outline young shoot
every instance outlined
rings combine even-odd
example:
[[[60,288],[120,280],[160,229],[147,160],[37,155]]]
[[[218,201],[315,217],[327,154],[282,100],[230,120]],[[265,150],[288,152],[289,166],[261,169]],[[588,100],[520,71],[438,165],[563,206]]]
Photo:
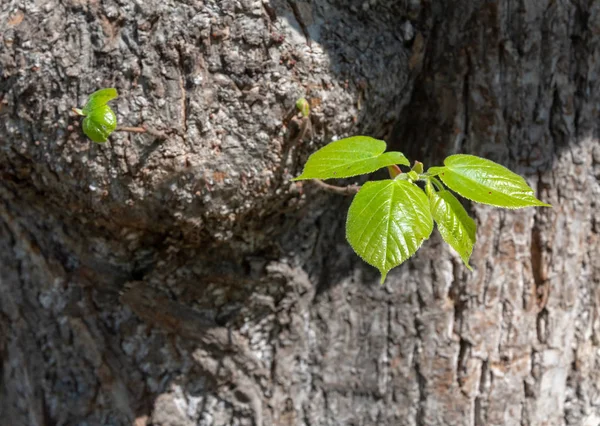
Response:
[[[383,283],[388,272],[411,257],[431,234],[435,222],[442,237],[460,256],[467,268],[471,270],[469,261],[476,239],[476,225],[457,198],[446,187],[460,195],[473,201],[498,207],[513,209],[539,206],[552,207],[536,198],[533,191],[522,177],[494,162],[477,156],[460,154],[448,156],[444,161],[444,166],[429,168],[425,173],[422,163],[416,161],[409,172],[403,174],[398,165],[411,166],[407,158],[401,152],[385,152],[386,142],[365,136],[355,136],[330,143],[310,156],[301,175],[293,180],[345,178],[373,172],[384,167],[388,169],[391,179],[368,182],[362,186],[354,198],[349,209],[346,225],[346,238],[354,250],[364,261],[378,269]],[[425,189],[419,187],[416,182],[423,182]]]
[[[82,125],[84,133],[93,141],[97,143],[105,143],[110,135],[117,127],[117,119],[115,114],[107,104],[111,100],[118,96],[116,88],[107,88],[96,91],[90,95],[84,109],[72,108],[73,112],[84,117]]]

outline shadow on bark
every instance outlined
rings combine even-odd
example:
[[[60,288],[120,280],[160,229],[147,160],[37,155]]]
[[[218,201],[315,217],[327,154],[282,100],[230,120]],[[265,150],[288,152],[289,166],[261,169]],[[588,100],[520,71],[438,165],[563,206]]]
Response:
[[[0,15],[3,42],[9,53],[0,53],[1,179],[0,186],[0,356],[4,381],[0,389],[0,415],[14,425],[361,424],[593,424],[597,373],[598,229],[597,197],[600,160],[597,136],[599,8],[591,3],[448,1],[226,1],[199,4],[80,2],[9,6]],[[320,192],[314,186],[288,184],[308,155],[333,138],[357,133],[383,138],[410,158],[437,165],[448,153],[469,152],[495,160],[526,176],[543,200],[556,204],[553,211],[502,212],[484,207],[472,207],[480,231],[471,275],[435,234],[415,257],[392,273],[381,288],[376,271],[360,262],[344,240],[344,223],[349,200]],[[146,135],[115,135],[105,147],[83,143],[75,121],[66,112],[99,86],[116,86],[122,91],[115,107],[124,125],[147,124],[172,136],[161,144]],[[301,95],[312,103],[312,136],[294,142],[295,123],[284,119]]]

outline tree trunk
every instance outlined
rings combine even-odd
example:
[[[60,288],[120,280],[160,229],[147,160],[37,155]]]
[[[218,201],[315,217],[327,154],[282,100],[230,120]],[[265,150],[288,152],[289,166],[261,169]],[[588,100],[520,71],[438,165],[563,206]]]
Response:
[[[600,213],[597,202],[600,191],[600,2],[592,0],[320,0],[58,1],[8,0],[0,9],[0,366],[0,417],[10,426],[87,425],[598,425],[600,421]],[[446,155],[463,151],[492,159],[523,175],[551,209],[506,210],[470,205],[479,227],[470,273],[436,233],[411,260],[391,272],[382,287],[376,271],[356,257],[343,238],[349,197],[327,193],[312,184],[290,183],[310,153],[334,139],[357,133],[383,138],[411,159],[438,166]],[[69,108],[83,105],[88,94],[102,87],[116,87],[121,95],[113,103],[121,126],[147,126],[153,133],[115,132],[106,145],[92,144],[83,134]],[[310,128],[294,112],[294,102],[304,96],[311,102]]]

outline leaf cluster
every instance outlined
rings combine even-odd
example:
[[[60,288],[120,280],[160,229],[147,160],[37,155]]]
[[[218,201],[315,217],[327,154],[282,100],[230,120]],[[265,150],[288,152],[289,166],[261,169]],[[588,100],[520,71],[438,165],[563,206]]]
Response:
[[[512,209],[534,206],[551,206],[537,199],[533,191],[522,177],[494,162],[477,156],[458,154],[447,157],[442,167],[431,167],[424,173],[422,163],[416,162],[410,171],[404,174],[397,165],[410,166],[408,159],[400,152],[385,152],[386,146],[384,141],[364,136],[355,136],[330,143],[310,156],[301,175],[293,180],[344,178],[370,173],[384,167],[388,168],[391,179],[367,182],[355,196],[349,209],[346,225],[346,238],[356,253],[366,262],[379,269],[382,283],[389,271],[411,257],[431,234],[435,222],[442,237],[460,256],[467,268],[471,269],[469,261],[476,239],[476,224],[456,197],[446,187],[462,196],[475,202]],[[416,182],[422,182],[423,190]]]

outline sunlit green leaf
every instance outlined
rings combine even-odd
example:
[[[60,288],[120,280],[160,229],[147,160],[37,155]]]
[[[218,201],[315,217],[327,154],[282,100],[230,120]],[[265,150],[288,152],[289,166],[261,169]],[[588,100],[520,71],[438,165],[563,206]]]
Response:
[[[431,176],[436,176],[440,174],[441,172],[445,171],[445,167],[431,167],[427,170],[427,174]]]
[[[467,267],[471,270],[469,261],[476,239],[476,225],[473,219],[468,216],[468,214],[460,202],[448,191],[444,190],[437,192],[431,191],[430,196],[431,211],[440,233],[442,237],[460,256]]]
[[[439,178],[451,189],[464,197],[474,201],[495,206],[513,209],[532,206],[544,206],[551,207],[550,205],[542,202],[536,198],[533,191],[522,177],[502,166],[489,160],[474,156],[458,154],[450,156],[444,160],[445,167],[428,169],[428,173],[433,169]]]
[[[401,264],[415,253],[421,245],[431,234],[433,227],[433,221],[428,199],[424,192],[417,186],[407,181],[397,180],[382,180],[384,181],[366,182],[355,197],[349,209],[346,227],[346,236],[348,241],[357,254],[366,262],[380,270],[382,283],[390,269]]]
[[[92,141],[100,143],[106,142],[108,137],[117,127],[117,120],[115,115],[108,105],[103,105],[91,111],[83,120],[83,131]]]
[[[384,141],[364,136],[356,136],[332,142],[314,153],[310,156],[301,175],[293,180],[314,179],[344,178],[373,172],[381,168],[396,164],[409,165],[408,159],[400,152],[390,152],[384,153],[386,146]]]
[[[111,100],[117,97],[119,92],[114,88],[105,88],[95,92],[90,95],[86,104],[82,111],[84,115],[88,115],[92,111],[95,109],[105,105]]]

